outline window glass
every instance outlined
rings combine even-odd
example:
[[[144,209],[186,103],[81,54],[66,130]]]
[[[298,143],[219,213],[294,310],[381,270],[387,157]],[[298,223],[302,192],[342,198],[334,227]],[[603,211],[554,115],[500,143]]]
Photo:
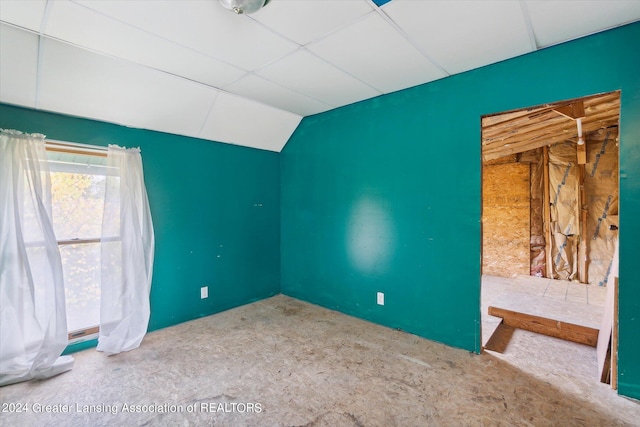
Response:
[[[68,333],[96,327],[100,321],[100,273],[101,269],[100,250],[100,240],[102,233],[102,220],[104,208],[106,175],[105,168],[106,158],[97,156],[48,151],[51,176],[52,202],[52,217],[54,230],[58,243],[62,261],[64,278]]]

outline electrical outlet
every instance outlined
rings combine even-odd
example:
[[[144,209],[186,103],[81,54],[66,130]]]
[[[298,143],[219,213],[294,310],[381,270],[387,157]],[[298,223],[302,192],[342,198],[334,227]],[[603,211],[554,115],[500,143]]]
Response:
[[[205,287],[201,287],[201,299],[204,299],[208,298],[208,286],[203,286]]]
[[[377,292],[377,304],[380,305],[384,305],[384,293],[382,292]]]

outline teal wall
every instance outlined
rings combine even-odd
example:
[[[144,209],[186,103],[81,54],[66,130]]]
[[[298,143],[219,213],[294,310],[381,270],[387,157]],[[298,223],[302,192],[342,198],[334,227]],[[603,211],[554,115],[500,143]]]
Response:
[[[156,234],[156,254],[151,299],[150,330],[162,328],[282,292],[289,295],[471,351],[480,350],[480,208],[481,204],[480,117],[485,114],[622,89],[620,160],[620,306],[619,393],[640,399],[640,268],[634,267],[640,235],[640,96],[640,24],[634,24],[504,62],[304,119],[280,156],[274,153],[30,110],[0,104],[0,127],[47,134],[50,138],[100,145],[140,146]],[[210,299],[199,300],[200,286],[209,285]],[[385,292],[385,306],[376,306],[376,291]]]
[[[480,122],[482,115],[621,89],[620,176],[620,298],[619,393],[640,398],[640,270],[637,265],[640,234],[640,22],[420,86],[305,118],[281,153],[281,284],[283,293],[388,326],[400,328],[436,341],[477,352],[480,348],[481,183]],[[376,306],[376,291],[385,292],[385,306]]]
[[[4,105],[0,104],[0,127],[43,133],[49,138],[104,146],[110,143],[128,147],[141,147],[145,178],[155,230],[155,257],[151,295],[151,316],[149,329],[154,330],[214,313],[280,293],[279,261],[279,159],[277,153],[120,126]],[[200,300],[200,286],[209,285],[209,299]],[[84,348],[87,344],[76,345],[73,350]]]

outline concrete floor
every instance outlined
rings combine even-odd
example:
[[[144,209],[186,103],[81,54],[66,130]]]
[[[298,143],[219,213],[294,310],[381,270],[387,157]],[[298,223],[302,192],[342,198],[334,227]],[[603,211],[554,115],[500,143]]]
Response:
[[[75,369],[47,381],[17,384],[0,389],[0,402],[28,404],[26,413],[0,413],[0,423],[4,426],[190,426],[487,426],[604,426],[633,425],[640,417],[640,404],[618,397],[609,387],[591,379],[567,385],[564,377],[547,371],[543,374],[507,361],[487,352],[479,356],[279,295],[259,302],[148,334],[139,349],[111,357],[89,350],[75,354]],[[51,411],[68,409],[69,413],[46,413],[46,404]],[[156,412],[142,412],[151,408]]]

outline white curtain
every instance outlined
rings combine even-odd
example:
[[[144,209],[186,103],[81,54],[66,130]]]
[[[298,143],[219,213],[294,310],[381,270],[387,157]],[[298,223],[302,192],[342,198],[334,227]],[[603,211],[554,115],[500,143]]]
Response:
[[[67,331],[64,286],[61,260],[51,220],[51,185],[44,143],[44,135],[27,135],[16,131],[0,130],[0,386],[36,378],[41,379],[53,376],[72,368],[74,359],[70,356],[59,357],[67,345]]]
[[[108,148],[106,189],[101,250],[101,317],[100,332],[97,350],[110,355],[138,348],[147,330],[150,314],[149,296],[151,284],[154,253],[154,232],[144,180],[140,149],[125,149],[111,144]]]

